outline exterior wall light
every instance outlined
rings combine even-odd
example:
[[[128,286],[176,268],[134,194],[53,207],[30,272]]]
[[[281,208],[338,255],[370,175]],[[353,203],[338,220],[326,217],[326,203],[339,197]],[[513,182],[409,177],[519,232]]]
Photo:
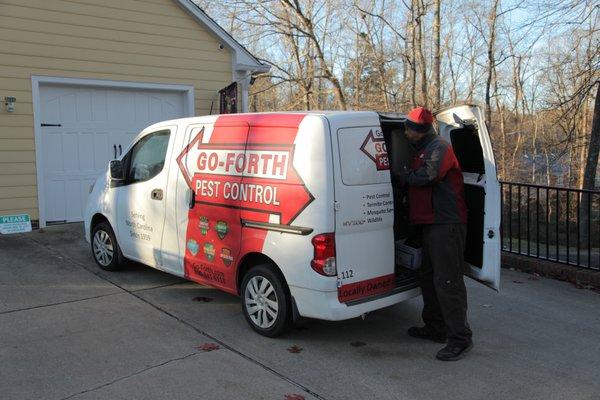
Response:
[[[6,111],[9,112],[14,112],[16,99],[15,97],[5,97],[4,99],[5,101]]]

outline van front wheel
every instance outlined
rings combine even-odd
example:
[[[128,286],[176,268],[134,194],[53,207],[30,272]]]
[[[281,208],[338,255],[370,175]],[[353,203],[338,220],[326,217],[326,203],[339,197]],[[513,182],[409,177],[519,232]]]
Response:
[[[112,228],[108,222],[101,222],[93,228],[91,236],[91,246],[94,259],[101,268],[108,271],[115,271],[122,268],[123,261],[123,257]]]
[[[291,302],[282,278],[267,265],[260,265],[251,269],[244,277],[241,287],[242,310],[247,321],[254,330],[264,336],[271,337],[276,337],[288,330],[291,325]]]

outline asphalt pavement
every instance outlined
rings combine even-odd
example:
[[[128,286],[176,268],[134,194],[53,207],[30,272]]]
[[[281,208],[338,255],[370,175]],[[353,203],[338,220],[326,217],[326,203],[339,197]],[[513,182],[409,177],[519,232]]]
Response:
[[[238,298],[134,263],[122,271],[111,273],[100,270],[93,261],[80,224],[68,224],[20,235],[0,236],[0,399],[345,399],[600,399],[600,294],[570,284],[504,269],[500,294],[469,280],[469,320],[474,333],[475,347],[464,360],[454,363],[439,362],[433,357],[441,345],[412,339],[405,334],[407,328],[420,323],[420,298],[344,322],[307,321],[282,338],[267,339],[253,332],[243,319]]]

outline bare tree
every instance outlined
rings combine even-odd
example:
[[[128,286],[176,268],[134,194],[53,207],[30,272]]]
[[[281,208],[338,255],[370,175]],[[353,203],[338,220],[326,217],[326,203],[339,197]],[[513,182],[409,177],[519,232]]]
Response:
[[[503,179],[553,182],[552,176],[570,170],[572,186],[595,187],[591,174],[598,162],[594,159],[593,100],[600,71],[599,8],[592,0],[519,0],[515,1],[489,0],[478,2],[462,0],[212,0],[196,0],[253,53],[272,66],[271,71],[258,77],[250,93],[253,110],[291,109],[344,108],[405,111],[417,104],[434,107],[466,101],[483,105],[497,155],[498,169]]]
[[[434,49],[433,75],[434,77],[434,99],[433,106],[437,109],[441,103],[441,78],[440,74],[441,58],[441,40],[440,35],[441,15],[441,0],[434,0],[434,18],[433,27]]]

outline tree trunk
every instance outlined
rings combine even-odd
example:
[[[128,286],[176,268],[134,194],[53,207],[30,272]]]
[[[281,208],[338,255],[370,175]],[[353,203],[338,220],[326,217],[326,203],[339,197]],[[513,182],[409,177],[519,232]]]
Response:
[[[293,4],[288,0],[280,0],[283,5],[288,7],[295,13],[306,32],[308,39],[312,41],[316,54],[324,76],[332,85],[338,101],[341,110],[347,110],[347,104],[344,92],[338,79],[333,72],[333,68],[329,66],[320,42],[314,29],[313,20],[306,15],[300,7],[300,3],[295,0]]]
[[[411,70],[411,89],[411,95],[412,107],[415,107],[417,104],[416,96],[417,86],[417,72],[416,67],[417,61],[416,48],[417,22],[416,24],[417,12],[417,5],[415,0],[412,0],[410,13],[411,17],[411,23],[409,24],[411,41],[411,66],[410,64]]]
[[[486,119],[490,132],[492,127],[491,112],[491,92],[493,73],[496,66],[495,57],[495,48],[496,30],[497,12],[499,0],[495,0],[491,11],[488,17],[489,33],[487,52],[487,76],[485,92],[485,103]]]
[[[435,91],[434,94],[434,108],[439,108],[441,104],[441,89],[440,70],[441,58],[440,35],[440,18],[441,0],[435,0],[434,9],[433,35],[434,37],[434,61],[433,70]]]
[[[600,149],[600,82],[596,82],[597,88],[592,123],[592,127],[590,136],[583,180],[583,189],[592,190],[595,188],[596,171],[598,164],[598,160]],[[587,243],[589,234],[590,220],[591,217],[587,210],[591,210],[590,195],[583,194],[581,199],[580,216],[580,239],[582,243]]]
[[[585,168],[583,183],[583,189],[587,189],[591,190],[594,189],[600,148],[600,82],[598,82],[594,108],[593,115],[592,125]]]
[[[417,11],[418,12],[417,19],[417,34],[418,34],[416,43],[417,45],[417,54],[419,58],[420,78],[420,82],[421,102],[424,107],[428,107],[429,103],[428,99],[427,76],[427,69],[425,57],[424,52],[423,27],[425,12],[425,6],[422,0],[417,1],[418,6]]]

